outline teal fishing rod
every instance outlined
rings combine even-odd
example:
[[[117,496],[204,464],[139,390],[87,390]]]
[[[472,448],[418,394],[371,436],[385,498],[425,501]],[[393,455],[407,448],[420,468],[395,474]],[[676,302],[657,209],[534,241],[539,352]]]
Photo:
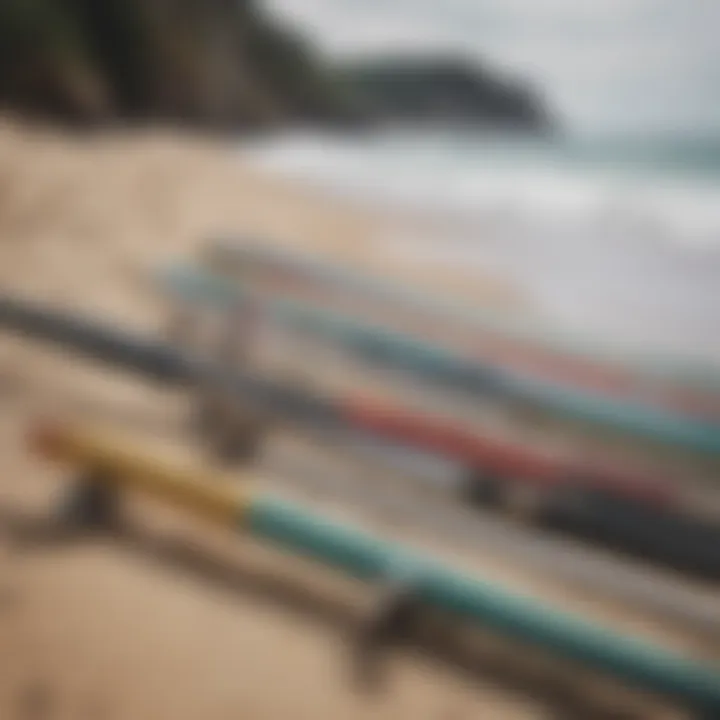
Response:
[[[253,491],[248,485],[213,476],[206,470],[159,459],[152,449],[105,431],[56,420],[37,422],[30,431],[30,447],[52,461],[69,464],[81,471],[76,492],[90,492],[97,498],[97,487],[135,490],[180,507],[299,556],[303,556],[348,575],[379,586],[402,586],[415,602],[450,614],[469,624],[485,628],[620,681],[627,686],[681,703],[703,720],[720,717],[720,669],[709,663],[704,664],[553,608],[531,598],[512,593],[419,552],[317,514],[285,500]]]
[[[651,357],[622,348],[594,343],[547,326],[496,313],[477,307],[471,309],[431,294],[323,261],[303,253],[256,242],[217,239],[210,242],[202,256],[203,263],[218,272],[233,274],[242,279],[260,272],[280,275],[291,281],[301,280],[320,285],[343,294],[350,293],[365,301],[371,301],[381,308],[383,304],[402,308],[432,322],[453,324],[466,332],[499,337],[515,343],[519,354],[530,354],[532,348],[544,353],[551,362],[566,364],[573,359],[580,376],[604,378],[604,382],[624,382],[648,376],[680,384],[688,389],[720,396],[720,370],[706,364],[675,359]]]
[[[463,394],[471,393],[480,400],[495,398],[523,404],[564,420],[600,427],[622,434],[700,454],[716,459],[720,459],[720,425],[695,420],[664,410],[568,388],[562,385],[543,381],[502,368],[468,359],[414,337],[332,311],[324,310],[297,301],[252,290],[249,283],[231,281],[196,268],[177,266],[158,272],[158,278],[163,288],[179,300],[213,307],[224,312],[243,302],[261,301],[273,317],[295,328],[333,341],[368,361],[382,366],[405,370],[440,387]]]

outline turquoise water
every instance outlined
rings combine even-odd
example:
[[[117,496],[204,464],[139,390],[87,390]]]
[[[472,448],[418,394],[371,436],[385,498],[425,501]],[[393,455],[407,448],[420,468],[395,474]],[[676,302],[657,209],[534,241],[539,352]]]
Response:
[[[494,161],[524,162],[573,166],[590,172],[606,169],[638,175],[657,176],[666,175],[673,178],[720,180],[720,135],[716,138],[663,138],[643,136],[631,137],[586,137],[549,139],[499,139],[489,142],[485,139],[471,136],[445,135],[449,147],[454,145],[459,154],[471,159],[467,152],[492,153]]]

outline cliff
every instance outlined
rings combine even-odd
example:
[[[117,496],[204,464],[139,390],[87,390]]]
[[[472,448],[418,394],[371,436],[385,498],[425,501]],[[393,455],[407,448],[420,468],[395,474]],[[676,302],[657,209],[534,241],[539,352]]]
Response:
[[[320,60],[296,33],[269,19],[254,0],[1,0],[0,5],[0,108],[87,125],[121,121],[172,121],[222,129],[266,128],[290,123],[352,125],[401,120],[449,120],[535,131],[546,130],[550,124],[541,102],[530,89],[507,82],[457,59],[414,57],[380,59],[337,70],[326,60]]]
[[[341,71],[342,83],[352,91],[364,112],[380,123],[457,123],[489,129],[512,130],[536,133],[550,133],[555,126],[542,99],[531,87],[521,82],[504,79],[478,64],[460,57],[421,55],[401,55],[393,57],[378,57],[349,64]]]
[[[267,19],[251,0],[12,0],[0,2],[0,105],[26,113],[84,123],[137,119],[179,120],[206,126],[263,126],[290,121],[343,120],[351,115],[310,50],[295,35]]]

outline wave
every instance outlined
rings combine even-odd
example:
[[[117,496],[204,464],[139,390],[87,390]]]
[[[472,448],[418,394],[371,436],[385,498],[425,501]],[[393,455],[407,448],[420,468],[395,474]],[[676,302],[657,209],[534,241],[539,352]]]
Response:
[[[244,148],[242,152],[266,168],[299,178],[357,201],[415,210],[472,221],[490,216],[497,222],[503,213],[548,225],[611,222],[687,246],[705,248],[720,247],[720,143],[681,142],[676,145],[613,143],[522,141],[482,137],[462,132],[399,131],[347,138],[307,134],[292,135],[264,144]]]
[[[549,142],[481,137],[465,132],[398,131],[350,138],[305,134],[292,135],[241,148],[244,157],[272,172],[277,172],[358,204],[420,219],[407,232],[382,239],[384,252],[403,254],[412,263],[433,263],[468,271],[474,266],[492,271],[530,291],[549,320],[562,330],[587,334],[642,351],[699,361],[720,356],[720,143],[596,142]]]

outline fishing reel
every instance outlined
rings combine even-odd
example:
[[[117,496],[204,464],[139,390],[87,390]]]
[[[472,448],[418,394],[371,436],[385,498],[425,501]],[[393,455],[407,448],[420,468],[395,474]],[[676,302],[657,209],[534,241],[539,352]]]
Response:
[[[258,304],[247,301],[238,301],[226,310],[213,309],[208,311],[186,305],[176,308],[169,324],[167,335],[171,342],[206,367],[207,372],[200,373],[201,378],[193,389],[189,422],[192,432],[199,436],[213,458],[225,465],[243,463],[254,459],[259,454],[269,420],[249,404],[243,404],[233,390],[233,376],[239,372],[248,372],[253,366],[253,352],[261,320],[261,310]]]

